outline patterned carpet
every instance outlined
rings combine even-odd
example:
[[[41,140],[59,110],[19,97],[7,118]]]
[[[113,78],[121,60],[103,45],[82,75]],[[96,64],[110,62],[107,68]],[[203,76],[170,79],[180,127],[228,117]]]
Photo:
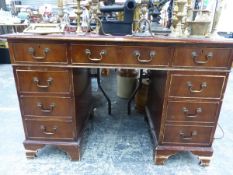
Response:
[[[230,76],[230,80],[228,84],[221,112],[219,123],[223,128],[225,135],[223,139],[216,139],[213,144],[214,152],[213,158],[209,167],[203,167],[199,166],[197,157],[187,152],[182,152],[169,158],[164,166],[156,166],[153,162],[153,147],[147,124],[144,120],[143,116],[134,112],[131,116],[127,116],[126,101],[118,98],[115,91],[116,83],[115,79],[110,77],[102,77],[102,83],[104,88],[111,98],[113,105],[113,115],[107,115],[107,104],[101,93],[97,89],[95,80],[93,83],[93,89],[97,103],[94,119],[90,121],[85,132],[85,136],[83,142],[81,161],[77,162],[71,162],[65,153],[53,147],[46,147],[39,151],[37,159],[31,160],[26,160],[24,150],[22,143],[24,139],[24,135],[18,103],[11,66],[9,65],[0,65],[0,138],[1,142],[0,147],[0,175],[19,175],[24,174],[37,175],[61,175],[59,174],[71,175],[75,174],[80,175],[151,175],[155,174],[164,175],[190,175],[195,174],[200,175],[204,174],[213,175],[232,175],[233,156],[233,107],[232,103],[233,95],[233,75]],[[215,137],[221,137],[221,131],[218,127]]]

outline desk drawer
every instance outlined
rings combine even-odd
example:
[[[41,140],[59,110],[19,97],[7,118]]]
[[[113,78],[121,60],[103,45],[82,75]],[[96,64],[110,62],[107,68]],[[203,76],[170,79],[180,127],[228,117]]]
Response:
[[[189,144],[196,145],[210,145],[211,141],[212,133],[214,129],[213,127],[206,126],[194,126],[170,125],[166,125],[165,128],[163,142],[163,144],[174,144],[185,145]]]
[[[172,64],[173,66],[184,67],[197,67],[202,68],[200,67],[207,68],[218,68],[229,69],[231,65],[231,55],[232,49],[228,48],[208,48],[192,47],[188,48],[178,47],[175,50],[174,58]]]
[[[169,60],[172,56],[172,53],[170,48],[166,47],[145,47],[125,46],[121,48],[119,48],[122,60],[123,63],[125,64],[140,65],[161,66],[165,66],[169,64]]]
[[[22,111],[23,116],[55,116],[72,117],[72,110],[73,102],[72,98],[66,97],[32,97],[24,96],[20,98],[21,103]]]
[[[179,101],[170,101],[168,102],[167,115],[167,122],[191,122],[189,123],[196,122],[201,122],[215,123],[217,119],[219,107],[219,102],[207,102]]]
[[[18,86],[20,92],[25,93],[65,93],[67,94],[71,92],[71,76],[69,71],[67,70],[39,70],[26,70],[16,69],[17,82]]]
[[[169,94],[170,97],[192,98],[206,98],[210,99],[211,98],[216,99],[220,99],[222,96],[226,76],[216,75],[188,75],[172,74],[171,76]]]
[[[75,132],[72,125],[72,122],[64,121],[56,121],[32,120],[25,120],[25,124],[26,134],[27,139],[43,139],[47,140],[56,139],[56,140],[60,139],[67,140],[73,140],[75,137]]]
[[[90,63],[99,65],[98,64],[98,63],[105,64],[117,64],[119,59],[121,59],[117,57],[117,50],[116,46],[95,45],[82,45],[75,44],[71,45],[71,60],[73,64],[85,64]]]
[[[46,44],[26,43],[13,43],[11,49],[12,47],[13,53],[13,57],[15,62],[19,62],[38,63],[68,63],[67,55],[67,51],[66,44]]]

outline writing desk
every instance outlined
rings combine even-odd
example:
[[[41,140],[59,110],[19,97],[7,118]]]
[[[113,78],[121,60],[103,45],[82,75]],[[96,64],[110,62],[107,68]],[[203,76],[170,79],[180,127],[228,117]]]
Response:
[[[91,111],[91,86],[89,72],[89,68],[129,68],[150,69],[150,76],[151,82],[149,88],[148,102],[146,108],[146,112],[154,142],[154,159],[156,164],[163,164],[168,157],[180,151],[189,151],[198,156],[202,165],[208,165],[213,152],[212,145],[223,98],[232,62],[233,55],[232,48],[233,44],[232,40],[216,39],[183,39],[164,37],[145,38],[101,36],[80,36],[68,34],[60,35],[35,35],[13,34],[7,36],[9,44],[10,55],[14,73],[26,139],[24,143],[27,158],[32,158],[36,155],[36,151],[46,145],[55,145],[67,152],[73,160],[80,160],[80,143],[83,130]]]

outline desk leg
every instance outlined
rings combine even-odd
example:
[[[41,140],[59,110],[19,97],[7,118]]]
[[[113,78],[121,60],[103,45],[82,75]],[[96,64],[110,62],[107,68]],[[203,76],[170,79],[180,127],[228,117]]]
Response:
[[[131,103],[135,96],[137,92],[141,86],[142,84],[143,70],[144,69],[140,69],[139,80],[139,82],[136,88],[130,98],[128,102],[128,115],[132,114],[131,113]]]
[[[79,161],[80,159],[80,140],[79,140],[76,142],[56,142],[40,141],[30,140],[26,140],[25,142],[24,140],[24,145],[26,152],[26,157],[29,159],[33,159],[38,156],[37,155],[38,150],[43,148],[43,147],[47,145],[51,145],[55,146],[60,149],[67,153],[71,160],[74,161]]]
[[[100,69],[97,69],[97,82],[98,86],[106,99],[108,103],[108,112],[110,116],[111,114],[111,101],[103,89],[100,82]]]
[[[195,155],[199,158],[200,162],[198,163],[202,166],[208,166],[212,157],[213,153],[213,151],[211,147],[204,147],[206,148],[200,147],[187,147],[185,148],[177,146],[166,146],[160,145],[162,146],[157,146],[155,150],[154,156],[154,160],[156,165],[164,165],[165,161],[171,156],[174,155],[179,152],[184,151],[188,151]]]

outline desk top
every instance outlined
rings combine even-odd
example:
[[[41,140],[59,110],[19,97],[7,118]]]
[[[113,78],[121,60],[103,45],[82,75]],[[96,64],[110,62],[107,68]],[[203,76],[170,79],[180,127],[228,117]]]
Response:
[[[43,35],[27,34],[20,33],[16,34],[12,34],[2,35],[1,38],[6,38],[9,40],[19,39],[30,40],[41,40],[62,41],[60,40],[67,41],[79,41],[100,42],[121,42],[128,43],[126,42],[143,43],[149,43],[147,42],[154,43],[175,44],[220,44],[233,45],[233,39],[225,38],[221,37],[209,38],[186,38],[166,36],[145,37],[125,36],[106,36],[89,34],[82,36],[80,36],[76,34],[53,34]]]

